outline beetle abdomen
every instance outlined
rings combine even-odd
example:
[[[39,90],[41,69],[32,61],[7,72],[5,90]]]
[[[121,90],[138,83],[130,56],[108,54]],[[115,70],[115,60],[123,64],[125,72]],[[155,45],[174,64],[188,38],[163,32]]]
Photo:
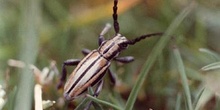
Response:
[[[110,62],[100,55],[98,51],[97,53],[97,50],[94,50],[86,56],[77,66],[70,76],[66,84],[65,83],[64,91],[64,95],[67,100],[71,100],[78,96],[79,95],[84,91],[92,84],[94,84],[94,82],[97,82],[97,78],[98,78],[104,74],[105,74],[105,72],[110,65]]]

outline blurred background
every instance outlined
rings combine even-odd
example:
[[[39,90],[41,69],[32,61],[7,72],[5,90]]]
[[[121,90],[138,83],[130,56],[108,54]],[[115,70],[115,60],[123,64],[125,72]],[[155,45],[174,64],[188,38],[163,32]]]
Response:
[[[63,98],[63,91],[56,89],[60,74],[63,61],[73,58],[83,58],[82,49],[87,48],[92,50],[98,48],[98,36],[104,27],[106,23],[112,24],[112,12],[113,0],[15,0],[0,0],[0,99],[0,109],[7,110],[15,109],[18,110],[25,110],[34,109],[36,100],[33,95],[36,95],[35,86],[37,84],[41,85],[42,95],[42,100],[50,100],[46,104],[48,110],[66,110],[76,108],[83,99],[83,96],[71,102],[65,102]],[[146,110],[151,109],[155,110],[186,109],[186,103],[180,77],[175,65],[172,47],[172,42],[175,42],[180,52],[185,67],[191,94],[193,104],[196,104],[197,109],[206,110],[216,110],[220,109],[220,102],[219,98],[220,86],[220,73],[219,69],[220,65],[220,0],[214,0],[210,1],[204,0],[194,0],[196,6],[175,31],[175,41],[170,41],[157,59],[145,80],[134,106],[133,110]],[[165,32],[178,14],[191,3],[191,0],[119,0],[118,9],[118,19],[120,26],[120,33],[130,39],[146,34],[158,32]],[[99,99],[121,106],[125,105],[127,99],[132,88],[143,65],[160,37],[152,37],[142,41],[122,52],[119,56],[135,56],[135,61],[128,64],[122,64],[113,62],[110,68],[117,74],[117,84],[113,87],[110,83],[107,73],[104,78],[104,86]],[[113,27],[105,36],[106,39],[111,39],[114,35]],[[68,67],[69,74],[75,67]],[[112,108],[107,106],[102,106],[103,109],[107,109]]]

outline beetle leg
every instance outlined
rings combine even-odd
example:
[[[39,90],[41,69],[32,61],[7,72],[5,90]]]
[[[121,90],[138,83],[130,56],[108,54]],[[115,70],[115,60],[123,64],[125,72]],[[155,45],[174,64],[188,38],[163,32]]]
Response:
[[[108,68],[108,72],[110,79],[111,82],[114,86],[116,83],[116,74],[114,73],[109,69]]]
[[[103,86],[103,80],[100,80],[97,85],[97,87],[93,95],[93,97],[97,97],[101,91]],[[93,102],[91,101],[90,101],[87,106],[84,110],[89,110],[89,109]]]
[[[118,57],[114,59],[114,60],[118,61],[122,63],[129,63],[133,61],[134,61],[134,57],[130,56],[126,56],[124,57]]]
[[[107,23],[103,30],[102,31],[99,36],[98,43],[100,47],[101,43],[105,40],[104,38],[104,34],[106,34],[109,30],[111,27],[111,25]]]
[[[101,91],[103,86],[103,80],[100,80],[97,85],[97,87],[93,95],[95,97],[97,97]]]
[[[91,52],[91,50],[87,49],[83,49],[82,52],[85,56]]]
[[[64,62],[62,66],[62,74],[60,78],[60,80],[57,86],[58,90],[59,89],[63,86],[66,79],[66,75],[67,71],[66,70],[66,66],[73,66],[77,65],[80,61],[79,59],[69,59],[65,61]]]

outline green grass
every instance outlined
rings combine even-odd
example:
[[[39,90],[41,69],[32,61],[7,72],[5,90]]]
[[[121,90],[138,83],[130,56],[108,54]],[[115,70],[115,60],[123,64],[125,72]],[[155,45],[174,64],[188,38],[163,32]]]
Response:
[[[137,79],[137,81],[131,91],[130,95],[126,104],[125,110],[132,110],[137,96],[139,91],[143,84],[145,79],[146,79],[147,74],[152,66],[156,59],[165,47],[168,42],[171,38],[175,31],[181,23],[187,16],[191,11],[194,7],[192,6],[196,4],[190,4],[188,8],[187,6],[176,18],[165,33],[158,42],[156,46],[153,49],[151,53],[148,58],[148,59],[143,67],[143,70],[141,70],[140,74]]]
[[[55,72],[53,78],[46,78],[49,83],[45,84],[41,81],[39,75],[33,74],[33,71],[27,66],[23,68],[14,67],[13,65],[8,63],[9,59],[19,60],[28,65],[33,64],[41,71],[44,67],[53,68],[53,62],[54,60],[60,74],[63,61],[73,58],[78,58],[80,59],[84,57],[81,53],[81,49],[85,48],[94,49],[98,48],[97,39],[99,34],[106,23],[112,24],[112,10],[113,0],[102,1],[98,0],[90,1],[64,0],[66,1],[54,0],[17,0],[19,1],[11,0],[7,1],[0,1],[0,83],[7,94],[3,98],[6,102],[2,110],[10,110],[14,109],[21,110],[29,110],[34,108],[34,94],[33,90],[36,83],[41,84],[43,94],[41,99],[46,100],[57,101],[50,109],[56,109],[65,110],[74,108],[81,109],[92,99],[95,105],[90,108],[103,110],[107,109],[128,110],[144,110],[152,108],[154,110],[167,110],[174,109],[178,110],[211,109],[216,110],[220,107],[218,97],[214,93],[220,93],[215,85],[219,80],[219,51],[219,29],[220,27],[218,5],[220,2],[216,0],[210,1],[201,0],[192,2],[173,0],[164,1],[160,0],[154,1],[133,0],[132,2],[120,1],[118,7],[119,13],[120,33],[130,39],[132,39],[141,35],[156,32],[165,32],[164,36],[149,38],[138,43],[121,52],[120,56],[135,56],[135,61],[128,64],[120,64],[112,61],[111,69],[117,76],[117,84],[114,88],[109,82],[108,73],[104,78],[104,87],[97,99],[91,95],[93,91],[89,91],[89,95],[80,97],[71,102],[65,102],[63,99],[63,91],[55,89],[60,75]],[[112,38],[114,32],[112,28],[105,36],[106,39]],[[75,67],[67,67],[69,74]],[[173,48],[174,43],[177,48]],[[18,63],[17,66],[22,66]]]
[[[19,37],[21,40],[20,51],[20,55],[19,59],[22,61],[23,61],[28,64],[33,64],[36,62],[38,51],[39,46],[38,44],[39,40],[38,36],[39,32],[37,28],[35,27],[38,27],[37,20],[38,22],[39,12],[39,6],[40,1],[38,0],[31,0],[33,1],[23,2],[22,3],[21,8],[22,12],[19,27]],[[25,68],[20,71],[21,76],[19,78],[20,80],[18,85],[18,90],[16,96],[14,108],[16,110],[28,110],[32,108],[32,102],[33,98],[32,95],[34,83],[34,78],[32,72],[29,68]]]
[[[183,62],[181,58],[181,56],[178,49],[176,48],[178,47],[174,47],[174,51],[173,49],[174,53],[175,59],[177,63],[177,68],[179,72],[181,77],[182,83],[184,89],[185,97],[186,95],[187,109],[189,110],[193,110],[191,95],[190,91],[187,77],[185,72],[185,68]]]

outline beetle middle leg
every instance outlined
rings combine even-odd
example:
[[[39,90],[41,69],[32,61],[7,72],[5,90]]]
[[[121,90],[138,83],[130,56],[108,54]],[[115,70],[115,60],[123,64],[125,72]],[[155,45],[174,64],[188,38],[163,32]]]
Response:
[[[129,63],[133,61],[134,61],[134,57],[130,56],[127,56],[123,57],[118,57],[114,58],[114,60],[122,63]],[[116,83],[116,74],[114,73],[109,69],[108,68],[108,72],[110,79],[111,82],[114,86]]]
[[[127,56],[123,57],[118,57],[114,58],[114,60],[122,63],[129,63],[133,61],[134,61],[134,57],[132,56]]]
[[[69,59],[65,61],[64,62],[62,66],[62,74],[60,78],[60,80],[57,86],[58,90],[59,89],[63,86],[66,79],[66,73],[67,75],[66,66],[73,66],[77,65],[80,61],[79,59]]]

